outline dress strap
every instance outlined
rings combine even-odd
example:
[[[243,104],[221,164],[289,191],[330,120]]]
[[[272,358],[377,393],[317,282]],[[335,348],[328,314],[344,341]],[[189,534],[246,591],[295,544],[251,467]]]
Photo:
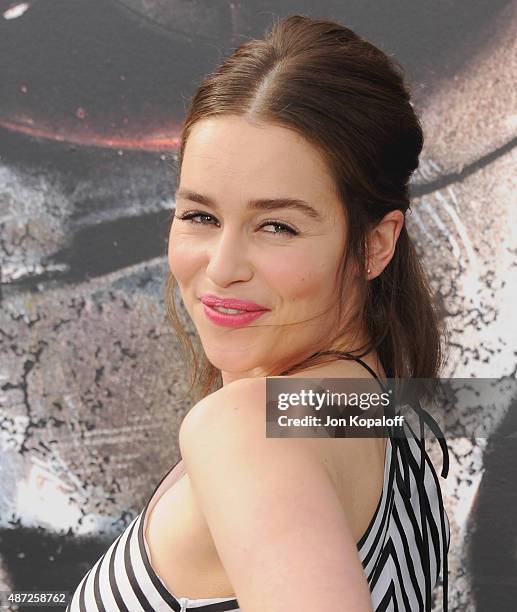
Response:
[[[328,354],[333,354],[339,357],[343,357],[350,360],[354,360],[361,364],[364,368],[368,370],[371,375],[377,380],[382,388],[386,391],[388,390],[381,378],[377,374],[364,360],[349,353],[343,351],[335,350],[329,350],[325,351],[322,351],[315,354],[319,355]]]

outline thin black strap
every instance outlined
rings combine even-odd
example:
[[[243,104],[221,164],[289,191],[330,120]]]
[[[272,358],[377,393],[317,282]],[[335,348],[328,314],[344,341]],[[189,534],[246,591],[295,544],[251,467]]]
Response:
[[[345,357],[348,359],[357,361],[359,363],[368,370],[371,375],[377,380],[383,389],[383,390],[387,391],[387,388],[380,377],[377,374],[367,363],[360,358],[349,353],[343,351],[335,350],[329,350],[316,353],[319,355],[326,354],[333,354],[338,356]]]

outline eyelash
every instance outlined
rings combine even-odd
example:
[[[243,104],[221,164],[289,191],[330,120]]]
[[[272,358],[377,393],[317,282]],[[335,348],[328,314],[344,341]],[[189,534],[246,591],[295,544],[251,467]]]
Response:
[[[281,222],[273,220],[267,220],[259,227],[263,227],[268,225],[272,225],[283,228],[281,232],[267,232],[275,235],[287,235],[294,236],[298,234],[298,232],[289,226]],[[175,219],[176,218],[183,221],[190,221],[195,224],[204,225],[206,224],[202,222],[196,222],[192,221],[192,219],[199,216],[208,217],[212,219],[216,219],[212,215],[202,212],[193,212],[185,212],[180,216],[175,215]]]

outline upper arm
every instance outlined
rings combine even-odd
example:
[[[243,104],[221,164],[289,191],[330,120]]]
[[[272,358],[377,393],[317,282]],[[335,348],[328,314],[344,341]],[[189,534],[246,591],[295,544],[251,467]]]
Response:
[[[242,612],[266,612],[342,610],[364,612],[371,611],[371,597],[355,543],[333,485],[322,461],[308,438],[265,438],[266,418],[265,379],[243,379],[226,386],[197,404],[186,417],[180,430],[180,447],[193,492],[208,525],[222,563],[230,578]]]

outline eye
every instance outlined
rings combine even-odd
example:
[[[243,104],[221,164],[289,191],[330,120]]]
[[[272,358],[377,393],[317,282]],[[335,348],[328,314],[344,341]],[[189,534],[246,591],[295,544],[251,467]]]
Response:
[[[202,221],[191,221],[197,217],[201,217],[215,220],[211,215],[207,213],[195,212],[191,212],[189,213],[185,213],[179,216],[175,215],[175,218],[185,221],[190,221],[195,224],[207,225]]]
[[[289,226],[281,222],[277,221],[271,221],[271,220],[263,223],[260,227],[262,228],[267,226],[271,226],[275,227],[280,228],[280,231],[267,232],[269,233],[278,234],[297,235],[298,232]]]

